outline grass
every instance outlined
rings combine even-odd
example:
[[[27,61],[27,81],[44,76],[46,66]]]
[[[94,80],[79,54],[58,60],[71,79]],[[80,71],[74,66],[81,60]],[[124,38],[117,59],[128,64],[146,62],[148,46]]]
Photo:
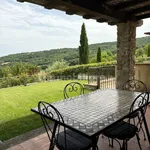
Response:
[[[42,122],[41,121],[40,116],[30,111],[30,109],[36,107],[39,101],[42,100],[52,103],[51,102],[57,101],[63,99],[63,89],[66,84],[70,82],[71,81],[54,81],[52,82],[48,82],[32,84],[27,86],[21,86],[8,88],[0,89],[0,140],[3,141],[22,134],[42,126]],[[81,84],[85,81],[80,81]]]

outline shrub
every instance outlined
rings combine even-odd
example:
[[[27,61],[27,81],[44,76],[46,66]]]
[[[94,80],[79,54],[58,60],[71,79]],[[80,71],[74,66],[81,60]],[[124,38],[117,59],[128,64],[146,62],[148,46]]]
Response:
[[[39,74],[38,72],[38,80],[41,81],[45,81],[46,79],[46,75],[48,75],[44,72],[42,70]]]
[[[23,73],[19,76],[20,82],[21,84],[25,86],[27,85],[27,81],[28,79],[27,74]]]
[[[8,87],[8,83],[6,79],[7,78],[3,78],[0,82],[0,88],[4,88]]]
[[[51,71],[60,69],[65,68],[69,66],[67,62],[63,60],[59,61],[57,61],[55,62],[45,70],[49,72],[50,71]]]
[[[116,62],[112,61],[114,62],[106,62],[96,63],[83,65],[79,65],[68,67],[66,68],[53,71],[51,71],[48,75],[48,76],[52,76],[53,79],[64,78],[66,77],[71,78],[76,78],[78,74],[83,73],[87,73],[89,69],[89,67],[94,67],[107,66],[116,64]]]
[[[146,58],[141,56],[140,55],[137,59],[137,62],[141,63],[146,60]]]
[[[39,81],[38,76],[34,75],[30,76],[29,76],[27,80],[27,83],[31,83],[38,82]]]
[[[9,81],[9,86],[12,86],[10,87],[15,86],[16,86],[21,84],[19,78],[15,78],[17,77],[13,78],[10,78]]]

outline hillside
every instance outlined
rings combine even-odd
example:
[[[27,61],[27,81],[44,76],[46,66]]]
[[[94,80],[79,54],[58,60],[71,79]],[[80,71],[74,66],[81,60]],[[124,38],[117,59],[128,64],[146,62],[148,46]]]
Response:
[[[58,60],[64,59],[65,60],[71,65],[77,64],[78,62],[78,49],[76,48],[65,48],[61,49],[57,49],[47,50],[36,52],[31,52],[14,54],[2,57],[0,57],[0,65],[10,63],[19,62],[24,61],[22,62],[27,62],[32,63],[36,65],[42,66],[47,65],[45,66],[49,65]],[[109,50],[113,52],[114,53],[116,53],[116,42],[106,42],[104,43],[98,43],[89,45],[90,53],[90,58],[94,57],[96,54],[98,47],[101,47],[102,51]],[[145,45],[150,43],[150,36],[146,36],[148,37],[137,38],[136,47],[139,48],[144,46]]]

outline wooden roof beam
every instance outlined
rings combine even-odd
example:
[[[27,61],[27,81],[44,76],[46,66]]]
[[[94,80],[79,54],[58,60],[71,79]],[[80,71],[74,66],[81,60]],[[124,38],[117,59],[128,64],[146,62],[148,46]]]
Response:
[[[86,19],[90,19],[94,18],[94,15],[90,14],[87,14],[83,15],[83,18]]]
[[[129,9],[127,8],[132,7],[138,5],[143,4],[146,2],[142,0],[135,0],[133,1],[127,1],[118,5],[117,4],[114,8],[118,10],[125,9]]]
[[[47,9],[54,9],[52,8],[60,7],[64,5],[64,2],[60,0],[50,0],[49,2],[48,0],[44,7]]]
[[[150,32],[145,32],[144,34],[150,35]]]
[[[107,15],[109,18],[110,16],[112,20],[115,19],[113,20],[123,21],[127,21],[125,20],[130,19],[130,16],[132,16],[127,13],[119,11],[117,11],[112,8],[106,6],[106,8],[104,5],[95,3],[92,1],[88,1],[82,0],[84,1],[78,0],[72,0],[72,4],[88,9],[92,11],[94,11],[101,14],[105,15],[107,19]]]
[[[142,15],[136,16],[137,20],[148,18],[150,18],[150,13],[146,13],[148,14],[144,14]]]
[[[16,0],[19,2],[29,2],[30,3],[39,5],[44,6],[46,2],[46,0]]]
[[[104,23],[102,22],[107,22],[107,20],[103,18],[99,18],[98,20],[97,18],[97,22]]]
[[[24,2],[26,0],[16,0],[19,2]]]
[[[148,5],[146,6],[132,10],[129,12],[132,14],[136,14],[150,10],[150,5]]]

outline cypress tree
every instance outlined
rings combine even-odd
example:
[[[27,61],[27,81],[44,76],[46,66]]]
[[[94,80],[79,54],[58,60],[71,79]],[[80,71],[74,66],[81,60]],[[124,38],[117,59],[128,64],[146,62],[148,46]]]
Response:
[[[101,62],[101,48],[99,46],[97,53],[97,62]]]
[[[150,45],[149,43],[147,53],[147,57],[150,57]]]
[[[85,24],[83,23],[82,25],[80,39],[79,54],[79,63],[82,64],[88,64],[89,62],[89,52],[88,43],[88,39],[86,33]]]

